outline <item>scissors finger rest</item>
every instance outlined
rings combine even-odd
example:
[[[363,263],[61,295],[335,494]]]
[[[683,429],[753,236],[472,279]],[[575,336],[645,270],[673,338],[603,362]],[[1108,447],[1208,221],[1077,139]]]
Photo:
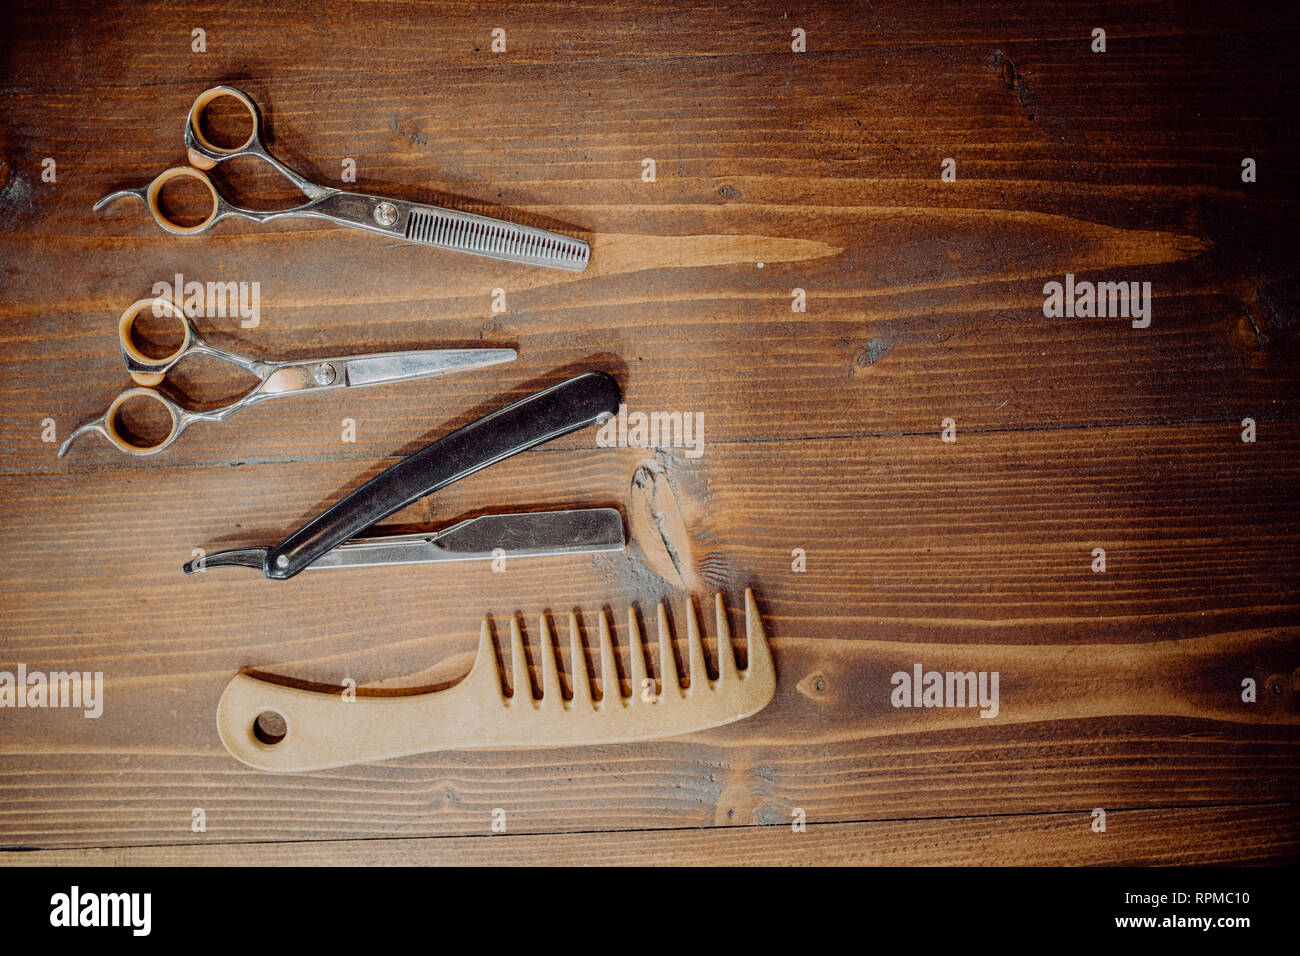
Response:
[[[119,189],[105,196],[94,205],[93,210],[99,211],[118,198],[133,196],[141,199],[158,225],[166,231],[175,235],[194,235],[204,232],[217,222],[236,214],[235,209],[220,196],[210,179],[201,171],[192,167],[182,166],[166,169],[144,187]],[[187,225],[170,218],[164,210],[159,199],[162,188],[168,183],[183,178],[193,179],[202,183],[210,195],[212,205],[211,210],[204,219],[197,223]]]
[[[69,435],[58,451],[58,457],[63,457],[74,440],[81,435],[91,431],[99,433],[121,452],[137,456],[151,455],[162,451],[173,443],[192,418],[190,414],[153,388],[135,387],[124,391],[115,398],[102,416],[82,425]],[[130,402],[144,399],[158,403],[168,412],[169,422],[167,434],[154,443],[134,441],[120,430],[118,422],[123,406]]]

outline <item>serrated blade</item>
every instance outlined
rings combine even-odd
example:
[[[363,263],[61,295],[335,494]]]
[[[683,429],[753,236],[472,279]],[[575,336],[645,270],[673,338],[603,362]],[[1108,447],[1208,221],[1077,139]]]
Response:
[[[512,262],[576,271],[584,270],[590,257],[590,247],[585,241],[545,230],[505,222],[460,211],[431,206],[410,208],[406,223],[405,238],[409,241]]]

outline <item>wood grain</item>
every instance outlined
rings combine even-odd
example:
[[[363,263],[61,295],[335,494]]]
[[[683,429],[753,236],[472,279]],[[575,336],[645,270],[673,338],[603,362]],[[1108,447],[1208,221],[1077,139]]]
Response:
[[[397,866],[526,866],[562,861],[568,865],[633,866],[801,865],[824,866],[903,865],[1004,866],[1118,865],[1183,866],[1211,863],[1228,855],[1243,865],[1289,864],[1300,854],[1295,836],[1297,821],[1293,806],[1250,805],[1189,810],[1120,810],[1108,815],[1106,833],[1093,832],[1089,813],[806,825],[802,833],[786,825],[610,833],[593,840],[592,834],[568,834],[548,837],[499,835],[440,839],[436,838],[123,847],[83,850],[50,850],[5,854],[5,862],[15,866],[332,866],[366,864]]]
[[[1297,15],[1257,5],[1046,4],[969,6],[876,2],[803,5],[372,3],[269,3],[252,12],[213,5],[11,3],[0,32],[0,504],[0,669],[103,671],[107,699],[96,721],[65,710],[0,710],[0,844],[44,850],[2,855],[0,864],[317,862],[594,863],[1295,863],[1300,772],[1300,561],[1297,311]],[[222,687],[241,668],[386,693],[446,686],[466,673],[485,612],[500,633],[517,613],[534,648],[539,620],[667,604],[677,629],[686,595],[739,594],[756,590],[778,664],[777,698],[765,712],[732,727],[646,745],[425,755],[313,774],[263,775],[235,763],[217,741],[214,713]],[[487,511],[594,504],[622,508],[633,540],[627,555],[512,563],[504,575],[479,566],[316,572],[279,584],[236,569],[183,578],[192,550],[274,543],[347,490],[451,428],[588,366],[616,374],[632,409],[703,413],[705,450],[595,447],[595,433],[575,434],[446,489],[388,522],[408,531]],[[121,309],[179,273],[192,280],[260,282],[261,324],[198,319],[212,342],[265,359],[443,346],[511,345],[521,358],[505,368],[250,409],[222,425],[195,426],[164,457],[129,461],[92,436],[59,461],[41,431],[51,417],[60,439],[126,387],[114,336]],[[197,240],[164,235],[136,203],[90,212],[98,197],[183,160],[183,119],[197,91],[232,82],[262,104],[273,152],[321,183],[337,184],[343,157],[356,159],[359,188],[566,231],[592,242],[592,265],[581,276],[504,265],[312,223],[226,224]],[[1000,672],[1000,713],[890,707],[891,675],[913,666]],[[1043,317],[1043,284],[1064,277],[1151,282],[1153,320]],[[267,207],[293,198],[268,170],[240,162],[215,178],[243,202]],[[245,387],[239,376],[197,360],[172,379],[192,402],[217,404]],[[507,810],[510,836],[487,836],[492,809]],[[1094,807],[1111,815],[1106,836],[1087,830]],[[809,833],[789,833],[792,808],[808,812]],[[1107,28],[1107,53],[1089,51],[1094,26]],[[807,30],[808,53],[790,52],[792,28]],[[507,52],[489,51],[492,28],[507,30]],[[957,160],[957,182],[939,181],[943,158]],[[190,52],[193,28],[206,30],[207,53]],[[1258,182],[1240,180],[1245,156],[1257,160]]]

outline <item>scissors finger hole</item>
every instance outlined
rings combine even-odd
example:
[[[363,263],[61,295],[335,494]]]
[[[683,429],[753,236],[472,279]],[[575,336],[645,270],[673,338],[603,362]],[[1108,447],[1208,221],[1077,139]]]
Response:
[[[238,153],[253,144],[257,133],[257,122],[253,104],[243,94],[227,89],[215,88],[202,93],[196,100],[190,112],[190,124],[195,136],[203,146],[216,153],[225,154]]]
[[[118,446],[128,452],[139,454],[158,450],[167,443],[176,427],[175,414],[161,396],[148,389],[133,389],[119,396],[110,408],[105,420],[110,435]]]
[[[188,323],[177,305],[167,298],[158,297],[137,301],[123,313],[119,329],[122,346],[129,356],[139,362],[151,365],[165,365],[180,357],[189,343],[191,333]]]
[[[216,216],[219,201],[215,188],[203,173],[189,167],[175,167],[160,174],[149,186],[147,198],[151,210],[160,223],[176,232],[183,233],[199,232],[208,226]]]

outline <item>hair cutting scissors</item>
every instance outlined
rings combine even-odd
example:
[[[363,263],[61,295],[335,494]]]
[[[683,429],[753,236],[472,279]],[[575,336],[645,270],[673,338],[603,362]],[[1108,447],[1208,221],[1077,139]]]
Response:
[[[169,447],[190,424],[197,421],[219,422],[243,408],[274,397],[334,389],[391,383],[454,373],[513,361],[518,357],[515,349],[424,350],[293,361],[271,362],[247,358],[203,342],[182,309],[168,298],[158,297],[138,300],[123,313],[118,326],[122,358],[136,386],[121,393],[100,417],[78,427],[64,442],[57,453],[61,458],[75,439],[87,431],[97,431],[122,452],[140,456],[158,453]],[[185,357],[195,354],[206,354],[239,367],[258,377],[261,382],[242,398],[226,406],[203,412],[185,409],[156,389],[167,373]],[[174,353],[155,359],[138,350],[131,333],[137,316],[150,307],[175,317],[182,326],[183,340]],[[150,445],[133,442],[120,432],[116,419],[124,404],[141,398],[161,404],[170,416],[170,431],[163,439]]]
[[[585,269],[591,252],[586,241],[557,233],[436,206],[402,201],[313,183],[271,155],[263,142],[263,119],[254,101],[234,87],[218,86],[200,93],[189,112],[184,137],[190,165],[163,170],[148,186],[116,190],[95,203],[96,212],[117,198],[134,195],[144,201],[153,218],[164,230],[177,235],[200,234],[222,220],[234,217],[260,222],[289,217],[317,218],[414,242],[507,261],[578,271]],[[242,208],[223,198],[205,172],[220,163],[240,156],[252,156],[267,162],[300,190],[309,201],[291,208],[265,211]],[[231,148],[216,147],[203,133],[200,122],[203,112],[214,100],[224,97],[232,97],[246,108],[252,119],[252,130],[244,144]],[[168,218],[158,203],[163,186],[178,178],[194,178],[205,185],[212,199],[212,210],[204,221],[186,226]]]

